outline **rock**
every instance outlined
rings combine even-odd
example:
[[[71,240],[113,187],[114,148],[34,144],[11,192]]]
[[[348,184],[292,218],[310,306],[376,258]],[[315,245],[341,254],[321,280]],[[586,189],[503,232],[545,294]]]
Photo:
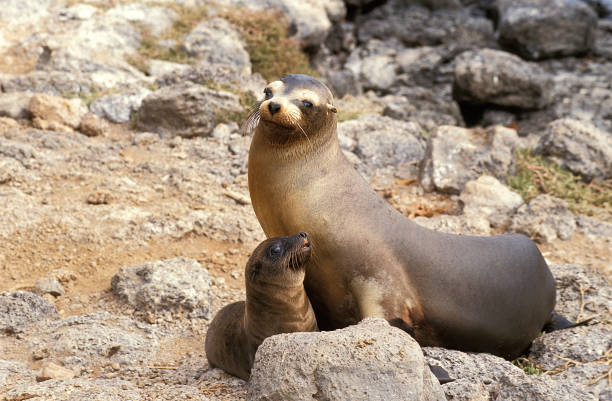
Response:
[[[431,132],[441,125],[449,125],[462,126],[464,123],[458,105],[452,98],[441,91],[421,87],[401,88],[397,95],[387,95],[380,100],[386,104],[383,110],[383,115],[391,117],[391,118],[418,122],[427,132]]]
[[[11,390],[7,394],[10,399],[24,399],[33,394],[46,401],[64,401],[69,399],[71,401],[120,401],[124,400],[139,401],[152,398],[148,397],[142,397],[138,388],[130,381],[118,378],[110,379],[74,378],[73,379],[57,380],[50,380],[31,385],[20,385]]]
[[[56,364],[52,362],[45,362],[41,367],[40,371],[37,375],[36,380],[40,382],[52,379],[62,380],[65,379],[71,379],[75,376],[75,372],[62,366]]]
[[[550,264],[549,266],[556,280],[557,286],[557,302],[554,310],[572,321],[578,321],[595,315],[599,319],[610,319],[612,316],[612,288],[609,282],[603,274],[595,269],[576,265],[572,265]]]
[[[100,118],[96,115],[92,113],[88,113],[83,116],[80,124],[79,131],[85,135],[91,137],[96,136],[103,135],[108,126],[105,121]]]
[[[553,57],[584,54],[593,48],[597,23],[597,16],[587,5],[580,1],[564,0],[501,0],[499,6],[500,19],[498,27],[498,41],[502,46],[515,52],[524,58],[536,60]]]
[[[41,294],[49,294],[55,297],[62,296],[60,295],[65,295],[65,291],[59,281],[56,277],[46,277],[36,281],[34,285],[37,292]]]
[[[87,20],[91,18],[98,13],[99,9],[91,5],[85,4],[77,4],[60,11],[59,15],[61,19]]]
[[[149,6],[144,4],[132,3],[127,4],[120,4],[110,9],[106,12],[106,16],[112,18],[122,18],[140,26],[144,26],[152,35],[159,36],[172,27],[174,22],[179,18],[178,14],[174,11],[168,8],[159,6]]]
[[[603,221],[593,218],[582,215],[576,215],[576,231],[581,234],[590,237],[612,238],[612,223]]]
[[[244,111],[237,95],[229,92],[213,90],[205,87],[187,84],[180,84],[163,88],[148,95],[143,101],[138,117],[137,127],[145,131],[156,132],[163,135],[178,135],[183,137],[206,136],[210,135],[215,126],[223,119],[228,120],[234,115]]]
[[[568,118],[552,121],[541,138],[536,151],[550,157],[548,158],[561,167],[583,176],[587,180],[595,179],[604,180],[612,177],[612,133],[603,132],[591,124],[585,121],[580,121]]]
[[[476,214],[469,214],[460,216],[448,215],[439,215],[428,218],[427,217],[419,216],[413,219],[414,222],[429,229],[448,233],[466,235],[474,235],[487,236],[491,234],[490,224],[486,217]]]
[[[9,390],[14,387],[24,384],[30,384],[35,382],[35,375],[24,363],[13,361],[4,360],[0,359],[0,388],[7,390]]]
[[[411,163],[415,166],[423,157],[425,153],[425,141],[418,123],[399,121],[383,116],[369,114],[361,116],[356,120],[345,121],[338,125],[338,132],[340,136],[347,137],[354,141],[351,148],[345,149],[355,153],[361,160],[360,171],[368,176],[372,176],[377,170],[387,167],[395,167],[404,163]]]
[[[310,400],[314,398],[330,400],[445,400],[438,382],[425,363],[419,346],[408,334],[399,329],[389,326],[387,322],[381,319],[367,318],[358,325],[331,332],[282,334],[267,338],[258,349],[247,391],[247,400]]]
[[[9,117],[15,119],[22,119],[30,117],[29,110],[29,105],[32,94],[25,92],[0,93],[0,117]]]
[[[251,64],[249,56],[239,32],[227,21],[222,18],[214,18],[200,23],[182,39],[182,47],[188,54],[209,64],[227,64],[237,68],[243,74],[251,74]]]
[[[423,46],[434,46],[442,44],[457,44],[464,47],[467,42],[472,46],[495,47],[492,22],[485,18],[471,15],[467,10],[459,9],[455,10],[447,9],[433,11],[419,5],[409,4],[401,0],[392,0],[366,14],[356,20],[358,40],[363,44],[371,39],[387,40],[389,38],[396,38],[408,47]]]
[[[566,364],[568,359],[582,363],[591,362],[595,361],[603,357],[612,346],[612,326],[608,323],[595,324],[597,325],[577,327],[547,333],[535,339],[530,349],[529,359],[537,364],[546,370],[552,370]]]
[[[501,51],[490,49],[483,49],[463,53],[456,59],[453,89],[453,97],[458,101],[479,104],[492,104],[500,106],[528,109],[543,108],[550,100],[550,91],[552,82],[548,74],[541,68],[535,64],[523,61],[517,56]]]
[[[67,99],[43,94],[36,94],[31,97],[29,107],[29,111],[33,117],[33,124],[38,128],[45,130],[75,130],[80,126],[82,117],[87,113],[87,107],[80,98]]]
[[[26,339],[32,352],[46,354],[48,359],[53,360],[76,373],[99,366],[106,366],[114,363],[124,366],[145,365],[155,356],[152,350],[159,346],[159,334],[157,330],[148,324],[103,312],[98,312],[87,315],[71,316],[61,321],[37,325],[36,330],[29,333]]]
[[[610,391],[612,387],[608,385],[605,375],[609,372],[610,366],[604,362],[591,362],[574,366],[570,363],[567,368],[558,373],[549,376],[552,381],[566,383],[571,387],[587,391],[594,396],[596,400],[605,401],[611,400],[606,393]]]
[[[151,93],[151,91],[143,88],[139,88],[120,93],[112,94],[104,96],[98,99],[91,104],[90,108],[92,112],[99,116],[107,119],[115,123],[125,123],[130,121],[132,114],[138,111],[144,98]]]
[[[546,400],[573,401],[577,400],[592,401],[596,401],[595,397],[584,391],[575,387],[570,383],[554,381],[548,377],[544,376],[537,377],[517,374],[518,375],[507,375],[502,377],[499,383],[500,387],[497,393],[496,401],[501,401]]]
[[[167,74],[172,74],[183,73],[191,69],[190,65],[154,59],[149,61],[149,68],[148,72],[151,77],[159,78]]]
[[[537,242],[545,243],[550,242],[558,238],[564,240],[568,240],[574,233],[576,226],[576,221],[574,216],[568,209],[566,202],[560,199],[547,195],[539,195],[528,203],[520,207],[512,219],[509,229],[509,231],[525,234]]]
[[[21,163],[14,159],[10,158],[0,158],[0,185],[8,183],[12,181],[22,173],[25,169]]]
[[[427,146],[426,157],[420,168],[421,184],[427,189],[434,187],[439,191],[454,194],[460,193],[466,183],[477,178],[484,173],[488,173],[502,180],[514,170],[513,154],[518,145],[518,136],[514,130],[498,126],[482,129],[468,129],[450,126],[440,126],[431,133]]]
[[[140,310],[155,312],[169,310],[174,312],[185,310],[188,316],[209,319],[212,309],[211,305],[212,299],[211,279],[207,271],[195,260],[180,257],[163,261],[150,262],[134,266],[123,266],[111,281],[111,287],[114,292],[129,303]]]
[[[490,395],[484,383],[478,378],[469,379],[465,378],[462,378],[446,384],[442,386],[446,397],[448,401],[489,401]]]
[[[485,385],[487,391],[493,395],[497,388],[497,384],[505,375],[525,375],[520,369],[504,359],[490,354],[482,353],[466,353],[459,351],[435,347],[424,347],[423,351],[427,363],[432,366],[439,366],[448,372],[450,377],[459,381],[466,380],[476,384],[476,394],[480,393],[479,387],[481,383]],[[455,386],[452,386],[447,390],[448,383],[442,387],[447,395],[457,392]]]
[[[512,215],[524,202],[521,196],[517,193],[512,191],[492,176],[484,175],[475,180],[467,182],[459,198],[463,205],[463,213],[467,215],[477,215],[482,216],[488,219],[493,227],[500,227],[508,224]]]
[[[10,293],[4,293],[0,294],[0,333],[10,334],[23,333],[28,326],[32,324],[47,320],[56,320],[61,318],[55,306],[47,302],[39,296],[29,292],[23,291],[17,291]]]
[[[331,70],[326,72],[326,81],[336,98],[340,99],[341,98],[348,94],[353,96],[360,95],[363,89],[359,83],[356,76],[352,71],[345,69],[341,70]]]

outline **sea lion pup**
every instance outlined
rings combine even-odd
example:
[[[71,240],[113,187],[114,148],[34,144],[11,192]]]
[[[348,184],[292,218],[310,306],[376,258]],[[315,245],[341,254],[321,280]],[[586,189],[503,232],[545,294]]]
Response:
[[[267,237],[281,236],[299,230],[308,231],[318,251],[306,270],[305,287],[315,312],[320,330],[341,328],[367,317],[381,317],[411,333],[422,346],[440,346],[467,351],[486,352],[510,359],[520,355],[540,332],[550,318],[555,302],[555,282],[547,265],[535,244],[527,237],[515,234],[484,237],[455,235],[438,232],[422,227],[402,215],[374,191],[349,163],[340,148],[336,131],[337,123],[332,94],[324,84],[309,76],[290,75],[269,84],[264,90],[265,98],[245,124],[256,128],[250,150],[248,164],[248,184],[254,211]]]
[[[310,258],[311,244],[309,235],[303,232],[292,236],[267,239],[256,248],[248,261],[245,269],[246,301],[235,302],[222,308],[213,319],[206,334],[205,349],[209,364],[245,380],[249,379],[256,351],[265,338],[280,333],[318,331],[314,313],[303,286],[305,274],[305,264]]]

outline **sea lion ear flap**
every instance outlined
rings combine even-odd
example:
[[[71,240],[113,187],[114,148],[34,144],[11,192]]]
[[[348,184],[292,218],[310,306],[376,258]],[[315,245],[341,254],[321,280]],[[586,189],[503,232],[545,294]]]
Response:
[[[329,103],[327,105],[328,110],[334,113],[337,113],[337,110],[335,106]]]

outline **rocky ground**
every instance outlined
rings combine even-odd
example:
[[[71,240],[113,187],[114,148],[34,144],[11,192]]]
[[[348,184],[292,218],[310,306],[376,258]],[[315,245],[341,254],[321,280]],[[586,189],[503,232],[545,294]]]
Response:
[[[422,1],[418,6],[399,1],[341,1],[229,0],[212,2],[7,0],[0,11],[0,398],[8,400],[124,400],[345,399],[560,400],[612,400],[612,287],[612,18],[612,5],[605,1]],[[418,347],[410,337],[376,320],[339,332],[276,337],[263,344],[252,380],[247,383],[208,366],[203,347],[208,322],[223,305],[244,298],[243,268],[251,251],[264,237],[250,205],[246,174],[250,136],[241,134],[239,124],[265,84],[254,53],[232,13],[245,5],[255,11],[276,8],[289,19],[291,35],[307,49],[313,68],[338,94],[340,140],[347,157],[381,195],[407,216],[431,228],[464,234],[487,235],[503,232],[522,232],[536,240],[552,269],[558,283],[558,311],[574,321],[594,317],[589,325],[540,336],[525,357],[513,363],[488,355]],[[587,183],[600,199],[585,215],[551,191],[543,166],[528,164],[542,193],[526,201],[509,186],[519,170],[517,150],[530,149]],[[455,381],[439,386],[423,362],[443,367]],[[268,380],[283,365],[284,387]],[[275,359],[293,354],[304,356],[299,360]]]

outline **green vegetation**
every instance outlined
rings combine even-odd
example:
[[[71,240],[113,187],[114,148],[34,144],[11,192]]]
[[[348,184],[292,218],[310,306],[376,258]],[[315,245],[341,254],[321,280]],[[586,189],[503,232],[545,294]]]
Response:
[[[268,81],[276,79],[290,73],[302,73],[317,76],[316,72],[309,67],[308,57],[300,48],[299,44],[288,38],[288,24],[281,12],[258,11],[235,9],[223,16],[241,31],[251,60],[253,73],[258,72]]]
[[[560,168],[542,157],[526,150],[521,150],[516,153],[517,173],[507,179],[507,183],[512,189],[520,194],[526,202],[541,194],[548,194],[565,200],[573,213],[598,217],[604,220],[612,218],[612,181],[584,183],[579,176]]]
[[[521,369],[528,375],[542,375],[545,371],[540,367],[533,362],[528,359],[524,357],[520,357],[512,361],[513,364]]]

